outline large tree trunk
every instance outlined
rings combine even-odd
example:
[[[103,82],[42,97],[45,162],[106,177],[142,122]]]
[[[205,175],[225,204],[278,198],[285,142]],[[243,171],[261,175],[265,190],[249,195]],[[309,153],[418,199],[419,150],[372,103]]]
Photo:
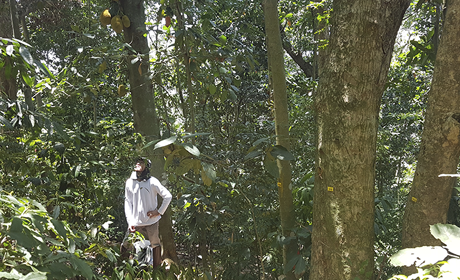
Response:
[[[317,121],[318,125],[316,173],[315,177],[312,244],[312,265],[310,279],[338,280],[343,279],[372,279],[374,266],[374,174],[379,107],[385,84],[396,35],[410,0],[379,1],[361,0],[335,0],[331,20],[332,28],[328,45],[323,55],[320,72],[318,91],[316,98]]]
[[[120,3],[124,13],[130,18],[131,22],[130,28],[124,28],[124,34],[125,42],[131,45],[136,52],[142,55],[142,59],[134,64],[129,62],[135,57],[135,53],[128,60],[129,79],[134,117],[134,124],[136,132],[140,133],[145,137],[148,142],[160,138],[159,127],[159,121],[156,114],[154,95],[152,86],[152,82],[149,78],[149,48],[147,38],[143,35],[147,33],[145,25],[145,13],[143,0],[122,0]],[[173,233],[171,229],[171,211],[166,211],[162,219],[160,229],[163,245],[163,256],[175,260],[177,260]],[[164,168],[164,160],[163,155],[158,152],[149,150],[148,155],[152,160],[152,174],[161,180]]]
[[[431,89],[428,95],[428,104],[420,151],[415,174],[409,195],[403,222],[402,246],[405,248],[429,245],[439,245],[440,241],[435,239],[430,233],[430,225],[438,223],[446,223],[448,208],[455,179],[450,177],[438,177],[438,175],[456,173],[460,154],[460,73],[458,69],[458,63],[460,59],[460,1],[448,1],[446,18],[436,60]]]
[[[271,87],[273,91],[275,111],[275,129],[277,146],[278,144],[289,150],[290,148],[289,128],[288,107],[284,61],[284,53],[281,38],[279,21],[277,4],[278,0],[265,0],[263,3],[264,7],[265,25],[266,36],[269,64],[269,70],[271,83]],[[281,225],[284,236],[288,237],[295,224],[295,220],[293,202],[291,182],[291,171],[290,162],[285,160],[278,160],[279,175],[278,189],[280,208]],[[291,241],[290,243],[283,246],[283,265],[287,267],[289,253],[297,253],[297,245],[295,241]],[[287,272],[287,279],[295,279],[293,272]]]

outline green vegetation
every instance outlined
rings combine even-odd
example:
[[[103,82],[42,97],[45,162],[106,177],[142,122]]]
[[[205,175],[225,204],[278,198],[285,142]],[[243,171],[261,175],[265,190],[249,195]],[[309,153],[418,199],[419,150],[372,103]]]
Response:
[[[314,193],[321,183],[330,184],[323,190],[326,195],[340,194],[342,185],[316,161],[326,158],[323,150],[317,150],[324,115],[317,114],[326,107],[325,82],[320,80],[334,37],[334,5],[360,1],[278,1],[278,14],[283,48],[288,120],[275,120],[279,98],[276,86],[282,83],[270,68],[274,60],[268,61],[263,1],[181,1],[177,0],[143,1],[146,13],[146,33],[136,37],[132,29],[140,18],[129,14],[124,5],[134,5],[132,0],[46,1],[0,1],[0,15],[12,28],[0,32],[0,279],[324,279],[310,273],[318,263],[312,262],[316,241],[311,235],[315,228],[313,215],[326,216],[323,208],[313,203],[323,194]],[[427,241],[426,247],[402,250],[403,215],[407,204],[421,202],[425,198],[409,196],[418,161],[432,79],[435,72],[448,5],[442,1],[411,1],[398,34],[410,34],[397,39],[386,81],[381,84],[383,96],[376,101],[380,106],[374,146],[375,180],[371,179],[374,217],[373,243],[355,245],[374,253],[373,259],[353,265],[353,252],[336,251],[345,266],[361,279],[406,279],[401,273],[427,279],[447,277],[458,278],[458,240],[460,221],[459,197],[453,181],[447,194],[450,204],[446,219],[437,221],[431,228],[437,247]],[[149,155],[157,168],[153,172],[173,194],[170,213],[162,218],[171,224],[172,235],[162,232],[162,239],[174,245],[165,249],[163,266],[157,270],[141,264],[120,249],[127,227],[124,215],[124,186],[138,155]],[[328,204],[336,220],[328,220],[339,238],[341,228],[365,231],[356,224],[340,225],[342,213],[359,220],[371,212],[344,213],[339,196]],[[355,178],[365,178],[361,170],[350,168],[338,172],[340,178],[347,178],[356,186]],[[361,150],[352,148],[337,134],[334,145],[357,157]],[[135,100],[138,89],[153,97],[154,107]],[[347,106],[350,120],[356,107],[351,98],[341,105]],[[139,123],[139,116],[153,111],[156,117]],[[148,43],[149,52],[139,51],[136,44],[143,40]],[[366,199],[358,193],[354,193],[352,208]],[[286,175],[285,163],[290,162],[288,185],[280,178]],[[415,264],[418,270],[401,272],[400,267]],[[280,141],[279,122],[288,129]],[[16,8],[18,23],[8,20]],[[281,200],[286,190],[293,201]],[[137,76],[145,80],[138,87],[135,81]],[[361,130],[367,127],[358,121],[355,128]],[[327,154],[330,163],[340,156]],[[451,48],[453,58],[458,56],[457,49]],[[159,135],[143,133],[150,128]],[[283,209],[294,209],[287,216]],[[344,75],[341,82],[354,77]],[[450,115],[456,121],[458,111]]]

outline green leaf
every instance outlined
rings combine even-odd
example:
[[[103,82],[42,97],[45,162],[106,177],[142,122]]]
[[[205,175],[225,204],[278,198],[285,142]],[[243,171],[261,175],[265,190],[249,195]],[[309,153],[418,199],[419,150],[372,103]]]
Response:
[[[75,241],[72,239],[68,239],[69,243],[68,241],[68,249],[69,253],[73,254],[75,253],[76,245]]]
[[[197,147],[187,143],[183,144],[184,149],[188,151],[191,154],[197,157],[201,156],[200,155],[200,152],[198,148]]]
[[[237,97],[235,93],[232,89],[230,89],[228,90],[230,99],[234,101],[237,100]]]
[[[111,250],[107,249],[106,249],[105,253],[106,253],[108,259],[112,262],[116,262],[117,260],[115,256],[114,255]]]
[[[25,248],[30,249],[35,247],[39,244],[38,243],[33,237],[31,233],[30,229],[27,228],[23,226],[23,220],[17,217],[13,217],[12,225],[8,234],[11,238],[17,241],[19,245]]]
[[[5,272],[0,272],[0,279],[20,279],[20,276]]]
[[[306,264],[305,260],[301,257],[300,257],[295,266],[295,270],[294,270],[296,274],[300,275],[301,273],[305,272],[306,268]]]
[[[125,42],[122,46],[126,47],[127,48],[133,52],[136,53],[138,52],[130,45],[126,43]]]
[[[47,237],[45,237],[45,240],[56,246],[63,247],[64,245],[64,244],[60,242],[53,238]]]
[[[27,181],[31,182],[33,185],[37,186],[41,185],[41,179],[39,178],[30,177],[26,179],[28,180]]]
[[[193,168],[194,164],[194,160],[189,158],[181,161],[178,167],[176,168],[175,173],[176,175],[180,176],[186,173]]]
[[[33,224],[39,231],[39,232],[43,232],[45,231],[44,224],[46,224],[47,220],[46,218],[42,217],[39,215],[34,214],[32,215],[31,216],[31,220]]]
[[[230,87],[234,92],[238,92],[241,90],[239,88],[233,85],[230,85]]]
[[[25,71],[21,71],[21,76],[25,84],[30,87],[33,87],[34,83],[34,78],[28,75],[29,74]]]
[[[60,124],[56,122],[52,122],[52,126],[55,131],[62,137],[66,140],[71,140],[67,133],[65,133],[63,128]]]
[[[301,258],[302,260],[302,256],[298,254],[294,254],[289,260],[285,268],[285,272],[291,271],[294,267],[294,265],[295,267]]]
[[[292,160],[296,159],[294,157],[287,149],[280,145],[275,145],[272,150],[271,153],[272,156],[280,160]]]
[[[211,94],[215,94],[217,89],[217,88],[214,84],[210,84],[212,85],[209,85],[208,89],[210,93]]]
[[[90,266],[84,261],[80,259],[76,258],[72,258],[70,261],[75,270],[82,276],[86,278],[87,279],[92,279],[94,274],[93,273]]]
[[[46,280],[48,279],[47,276],[45,272],[41,272],[37,271],[35,272],[31,272],[28,274],[23,278],[20,279],[22,280]]]
[[[244,160],[246,160],[254,158],[259,156],[263,153],[262,152],[261,150],[255,150],[257,151],[253,151],[247,154],[244,158]]]
[[[4,38],[0,37],[0,41],[1,40],[6,44],[8,42],[12,43],[16,45],[17,45],[21,44],[29,47],[33,47],[32,46],[24,41],[18,39],[14,39]]]
[[[269,158],[271,157],[266,156],[263,163],[264,163],[264,169],[270,174],[274,177],[277,178],[279,177],[279,171],[276,160],[274,159]]]
[[[147,144],[142,147],[142,149],[145,149],[159,142],[161,140],[157,139],[152,141],[151,141],[147,143]]]
[[[54,76],[44,64],[37,60],[34,60],[34,63],[40,70],[41,71],[49,78],[51,79],[55,77]]]
[[[31,203],[38,208],[41,212],[46,213],[47,211],[45,207],[41,204],[38,202],[34,200],[32,200]]]
[[[426,246],[421,247],[403,249],[393,255],[390,259],[391,264],[395,266],[411,266],[415,264],[418,267],[429,264],[434,264],[442,260],[447,257],[448,253],[444,248],[440,247]]]
[[[256,146],[260,144],[261,143],[268,143],[270,139],[271,138],[265,137],[263,138],[261,138],[257,140],[253,143],[253,146]]]
[[[455,254],[460,255],[460,228],[454,225],[448,224],[436,224],[430,226],[430,231],[433,236],[438,239],[442,242],[447,246],[448,250]]]
[[[28,49],[26,47],[20,46],[19,51],[20,54],[23,58],[26,63],[33,66],[34,60]]]
[[[13,217],[12,222],[10,229],[10,234],[11,232],[16,233],[22,233],[23,229],[23,223],[22,219],[21,219],[17,217]]]
[[[83,33],[83,35],[91,39],[94,39],[95,37],[95,35],[87,33]]]
[[[213,164],[208,163],[204,162],[201,162],[203,169],[206,174],[208,178],[212,179],[214,182],[216,178],[216,172]]]
[[[11,129],[15,129],[14,128],[9,121],[2,116],[0,116],[0,122],[4,124],[7,128]]]
[[[74,178],[75,176],[75,178],[79,176],[81,168],[82,167],[80,163],[75,169]]]
[[[53,218],[51,220],[52,225],[53,223],[54,228],[63,239],[66,240],[67,238],[67,230],[65,228],[64,224],[60,221]]]
[[[228,90],[222,90],[221,94],[220,95],[220,100],[221,102],[225,102],[228,98]]]
[[[57,219],[60,213],[60,206],[58,205],[56,205],[53,209],[52,217],[56,219],[56,217]]]
[[[154,149],[155,149],[167,146],[174,143],[175,142],[177,138],[176,136],[171,136],[173,137],[170,137],[166,139],[162,140],[156,144]]]

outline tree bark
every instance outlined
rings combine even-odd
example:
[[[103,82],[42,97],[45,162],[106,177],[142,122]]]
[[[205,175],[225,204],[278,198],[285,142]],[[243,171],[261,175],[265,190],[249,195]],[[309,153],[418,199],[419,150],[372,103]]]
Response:
[[[157,117],[152,82],[148,75],[149,73],[149,48],[147,38],[143,35],[147,33],[145,25],[145,13],[143,0],[124,0],[120,2],[122,10],[131,19],[131,24],[129,28],[124,28],[124,34],[125,42],[131,45],[137,53],[132,55],[128,60],[129,79],[134,117],[134,124],[136,132],[144,136],[147,141],[151,141],[160,138],[159,121]],[[165,258],[170,258],[177,261],[173,232],[170,227],[172,226],[171,219],[171,211],[166,211],[161,220],[160,233],[162,240]],[[148,155],[152,160],[152,175],[161,180],[164,168],[164,160],[163,155],[158,152],[147,150]],[[138,55],[142,56],[140,60],[133,64],[130,61]]]
[[[13,33],[13,38],[21,40],[22,39],[22,35],[20,31],[19,25],[19,21],[16,4],[17,4],[16,0],[9,0],[10,6],[10,15]],[[29,110],[33,111],[35,108],[32,98],[32,91],[30,87],[25,82],[21,76],[20,80],[22,81],[23,86],[22,88],[24,93],[25,101]]]
[[[5,57],[5,62],[4,66],[0,70],[0,93],[2,93],[10,99],[15,101],[17,98],[17,90],[16,77],[12,75],[13,74],[8,75],[6,69],[13,67],[10,57]],[[0,0],[0,37],[5,38],[13,38],[13,32],[11,19],[10,4],[9,0]]]
[[[284,53],[281,38],[279,21],[277,4],[278,0],[264,0],[264,7],[265,27],[269,64],[269,69],[271,85],[273,91],[275,111],[275,123],[276,143],[289,150],[290,148],[288,106],[284,60]],[[278,191],[280,207],[280,213],[282,230],[285,237],[289,237],[291,231],[294,227],[295,221],[292,192],[291,179],[291,171],[290,162],[285,160],[277,160],[279,172]],[[297,252],[297,243],[293,239],[290,243],[283,246],[283,264],[286,269],[288,261],[288,253]],[[295,279],[294,274],[289,270],[286,279]]]
[[[333,11],[331,15],[331,35],[326,50],[319,55],[326,55],[320,59],[321,63],[318,90],[315,102],[317,117],[317,151],[313,214],[312,253],[312,266],[310,276],[311,280],[372,279],[374,266],[374,194],[376,142],[380,101],[383,93],[396,36],[404,14],[410,2],[409,0],[382,1],[356,0],[336,0],[333,4]]]
[[[448,1],[446,18],[436,60],[431,89],[428,95],[428,105],[416,170],[408,200],[403,221],[402,244],[403,248],[433,245],[440,245],[440,241],[434,238],[430,232],[430,225],[438,223],[446,223],[448,209],[455,178],[449,177],[439,177],[440,174],[455,174],[459,163],[460,149],[460,75],[458,69],[458,62],[460,58],[460,1]]]
[[[183,3],[181,1],[177,1],[173,0],[172,5],[176,7],[174,11],[177,19],[177,31],[182,33],[176,37],[175,45],[176,49],[180,52],[179,58],[183,58],[183,63],[186,75],[186,81],[187,89],[188,103],[183,103],[184,112],[184,118],[186,121],[185,130],[191,134],[195,133],[195,121],[196,117],[195,104],[195,94],[193,91],[192,76],[190,66],[190,59],[189,50],[187,46],[187,30],[185,26],[185,19],[183,9]],[[195,138],[192,138],[192,145],[195,141]]]

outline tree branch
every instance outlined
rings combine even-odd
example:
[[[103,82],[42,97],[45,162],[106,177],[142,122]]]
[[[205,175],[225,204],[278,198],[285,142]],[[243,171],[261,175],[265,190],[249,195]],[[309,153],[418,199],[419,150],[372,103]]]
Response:
[[[283,28],[280,28],[282,43],[284,49],[294,61],[301,69],[303,71],[307,78],[313,77],[313,67],[309,62],[305,61],[300,53],[295,53],[292,46],[288,40],[286,39],[286,35]]]

